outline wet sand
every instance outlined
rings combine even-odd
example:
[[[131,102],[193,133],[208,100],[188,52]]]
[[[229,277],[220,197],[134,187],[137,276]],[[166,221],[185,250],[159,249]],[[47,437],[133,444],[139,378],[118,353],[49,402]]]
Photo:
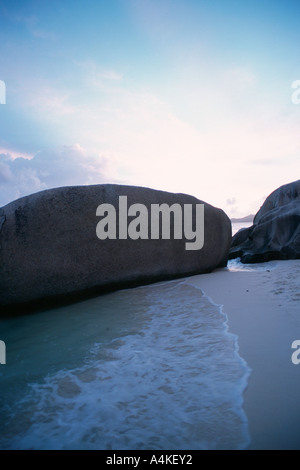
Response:
[[[250,449],[300,449],[300,435],[299,431],[300,413],[300,365],[293,365],[291,358],[294,351],[291,346],[294,340],[300,340],[300,260],[291,260],[287,261],[276,261],[250,266],[248,270],[219,269],[210,274],[194,276],[186,280],[199,288],[216,303],[223,306],[223,312],[227,314],[229,331],[238,336],[239,352],[252,371],[244,397],[244,409],[247,415],[251,440]]]

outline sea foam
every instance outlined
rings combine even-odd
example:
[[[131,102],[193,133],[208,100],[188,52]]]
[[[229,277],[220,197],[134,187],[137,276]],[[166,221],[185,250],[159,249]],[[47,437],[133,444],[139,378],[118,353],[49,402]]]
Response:
[[[44,357],[42,351],[39,360],[27,359],[32,368],[29,375],[14,374],[14,381],[29,381],[22,397],[17,395],[2,407],[3,422],[0,438],[0,449],[145,449],[161,450],[184,449],[245,449],[249,443],[247,419],[243,409],[243,397],[250,371],[246,364],[238,354],[237,337],[228,332],[227,319],[220,308],[195,287],[181,280],[121,291],[88,301],[67,310],[71,330],[65,335],[57,335],[55,341],[49,341],[47,353],[55,357],[55,368],[50,360],[41,373],[40,365]],[[5,378],[2,373],[0,380],[8,394],[12,376],[5,387]],[[74,364],[74,358],[69,357],[75,349],[81,351]],[[79,342],[78,329],[85,348],[81,344],[74,348],[74,342]],[[46,324],[49,312],[41,314]],[[41,320],[36,327],[32,317],[33,327],[41,329]],[[18,351],[23,346],[19,336]],[[58,351],[62,354],[58,363]]]

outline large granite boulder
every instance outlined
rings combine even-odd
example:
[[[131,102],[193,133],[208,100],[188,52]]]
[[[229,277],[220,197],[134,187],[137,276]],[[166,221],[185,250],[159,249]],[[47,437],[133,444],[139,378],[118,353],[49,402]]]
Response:
[[[21,311],[36,307],[57,305],[110,290],[211,271],[215,268],[226,266],[231,240],[231,222],[224,212],[189,195],[169,193],[146,188],[108,184],[102,185],[67,187],[43,191],[17,200],[0,209],[0,311]],[[185,237],[183,221],[181,238],[178,215],[169,219],[170,239],[162,239],[162,231],[156,232],[162,217],[158,216],[153,240],[152,233],[151,209],[154,204],[178,205],[183,217],[186,206],[192,208],[194,225]],[[204,246],[199,235],[197,245],[191,243],[191,231],[195,231],[196,213],[201,204],[204,204]],[[119,224],[119,205],[122,198],[122,212],[126,201],[128,209],[134,204],[141,204],[147,209],[138,213],[139,206],[133,206],[131,215],[121,215]],[[115,210],[116,216],[102,204],[110,204]],[[150,239],[144,238],[148,224]],[[127,227],[133,222],[128,236]],[[139,231],[144,237],[136,239]],[[109,233],[109,238],[105,239],[105,232]],[[144,219],[137,219],[143,213]],[[145,220],[145,210],[149,214]],[[199,234],[202,229],[198,223]],[[176,236],[174,240],[174,223]]]
[[[236,233],[232,240],[229,258],[235,258],[240,257],[243,263],[249,263],[262,262],[277,259],[300,259],[300,180],[280,187],[270,194],[254,218],[252,226]]]

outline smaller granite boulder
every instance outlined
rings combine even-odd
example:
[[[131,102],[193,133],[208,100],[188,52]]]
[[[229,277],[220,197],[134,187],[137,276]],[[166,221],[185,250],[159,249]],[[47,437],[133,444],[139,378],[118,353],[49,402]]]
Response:
[[[300,259],[300,180],[282,186],[270,194],[254,218],[253,224],[251,227],[241,230],[234,235],[229,255],[229,259],[240,257],[243,263],[248,263],[263,262],[276,259]]]

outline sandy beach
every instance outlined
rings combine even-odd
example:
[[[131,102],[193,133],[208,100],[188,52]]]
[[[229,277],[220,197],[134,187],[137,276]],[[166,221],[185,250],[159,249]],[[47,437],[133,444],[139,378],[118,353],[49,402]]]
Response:
[[[299,286],[300,260],[290,260],[288,261],[276,261],[250,266],[237,271],[233,268],[217,270],[210,274],[190,277],[188,282],[198,287],[217,304],[221,305],[228,318],[229,331],[238,336],[239,352],[252,371],[244,397],[244,409],[248,419],[251,442],[249,449],[300,449],[299,421],[300,417],[300,365],[293,365],[291,358],[294,351],[291,347],[293,341],[300,339],[300,291]]]

